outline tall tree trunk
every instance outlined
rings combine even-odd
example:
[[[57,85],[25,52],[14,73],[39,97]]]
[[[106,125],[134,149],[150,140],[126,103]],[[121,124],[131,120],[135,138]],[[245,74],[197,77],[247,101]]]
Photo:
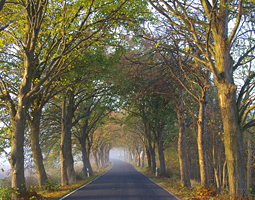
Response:
[[[180,167],[181,183],[182,187],[189,187],[191,186],[189,173],[188,171],[188,167],[186,149],[186,131],[184,114],[183,103],[183,99],[184,89],[182,88],[180,88],[180,93],[179,91],[180,96],[178,102],[177,109],[177,113],[179,128],[178,147],[178,151]]]
[[[150,150],[151,154],[151,158],[153,159],[151,159],[152,163],[152,170],[155,171],[156,169],[156,163],[155,148],[155,141],[152,146],[151,144]]]
[[[26,123],[26,113],[30,105],[30,98],[27,94],[31,89],[31,78],[33,58],[33,52],[32,51],[24,53],[23,52],[24,71],[23,78],[22,82],[18,91],[18,97],[16,106],[6,90],[6,96],[5,98],[10,116],[11,123],[12,127],[11,138],[11,150],[9,160],[11,167],[11,184],[13,188],[17,188],[17,192],[12,193],[11,198],[13,200],[15,200],[21,197],[25,196],[26,192],[25,180],[24,169],[24,135]]]
[[[213,138],[213,152],[212,150],[213,156],[213,164],[214,174],[216,182],[216,184],[218,192],[220,192],[221,187],[219,177],[220,176],[218,172],[218,168],[217,155],[215,148],[215,147],[219,146],[217,144],[217,140],[218,139],[214,138],[218,136],[214,133]]]
[[[74,162],[72,154],[72,134],[71,129],[67,128],[66,133],[66,143],[65,148],[66,160],[67,170],[68,180],[71,182],[75,182],[76,180],[76,176],[74,168]]]
[[[11,147],[11,152],[9,157],[9,161],[11,166],[11,184],[13,188],[17,188],[17,194],[16,192],[12,194],[11,198],[12,200],[16,200],[20,197],[21,197],[25,196],[26,190],[24,172],[24,148],[23,150],[24,142],[24,134],[26,119],[25,109],[23,109],[19,108],[14,119],[11,119],[12,123]]]
[[[185,127],[183,117],[185,116],[180,117],[178,113],[179,126],[179,130],[178,147],[178,151],[180,167],[181,183],[182,187],[190,187],[190,179],[188,171],[187,158],[186,152],[185,137]]]
[[[165,161],[164,154],[163,139],[163,135],[164,125],[160,125],[156,128],[157,134],[157,140],[158,152],[160,167],[160,174],[164,175],[165,173]]]
[[[100,148],[100,158],[101,166],[104,167],[105,166],[105,162],[103,161],[105,161],[104,156],[104,146]]]
[[[132,162],[132,153],[130,149],[129,150],[129,162]]]
[[[251,191],[250,192],[251,184],[251,168],[252,156],[251,141],[251,134],[248,130],[247,133],[247,147],[248,151],[247,162],[247,190],[249,195]]]
[[[61,136],[60,151],[61,169],[61,185],[64,186],[68,185],[69,184],[68,181],[67,171],[66,160],[65,148],[66,138],[66,116],[65,111],[66,103],[66,99],[64,99],[62,105],[62,112],[61,129]]]
[[[86,139],[84,138],[79,138],[79,142],[81,146],[82,154],[83,169],[82,170],[84,175],[87,175],[87,169],[88,169],[91,176],[93,173],[93,171],[90,163],[89,156],[89,152],[87,152],[91,150],[87,150],[86,145]]]
[[[235,198],[241,196],[246,195],[246,186],[247,188],[245,177],[245,165],[243,151],[243,134],[240,126],[238,122],[239,121],[236,103],[236,86],[229,84],[222,83],[222,84],[218,83],[217,85],[218,89],[219,99],[221,109],[223,125],[224,129],[224,138],[225,152],[227,164],[230,193],[231,197]]]
[[[166,173],[165,166],[165,160],[164,155],[163,142],[164,141],[160,140],[158,142],[158,150],[160,165],[160,174],[164,175]]]
[[[72,154],[72,130],[71,132],[72,126],[72,122],[74,115],[75,110],[74,105],[74,91],[69,91],[68,94],[68,103],[66,111],[67,111],[66,122],[66,144],[65,149],[66,157],[67,173],[69,182],[75,182],[76,180],[76,176],[74,168],[74,162]]]
[[[206,122],[205,118],[206,114],[206,93],[208,93],[204,90],[202,90],[202,96],[199,100],[199,112],[198,123],[198,136],[197,138],[198,148],[199,162],[200,170],[201,186],[203,187],[207,187],[208,185],[208,174],[206,154],[205,147],[205,135],[206,133],[205,128]]]
[[[140,147],[138,147],[136,149],[137,159],[136,163],[138,167],[139,166],[140,168],[141,164],[140,153]]]
[[[106,164],[109,163],[110,159],[109,161],[109,154],[111,147],[111,146],[109,143],[106,148],[105,155],[105,162]]]
[[[88,148],[87,155],[88,161],[88,165],[90,172],[91,176],[92,175],[94,174],[91,164],[90,159],[91,147],[90,145]]]
[[[227,164],[226,159],[223,165],[223,173],[222,177],[223,175],[222,180],[222,189],[224,189],[226,187],[227,183],[227,173],[226,166]]]
[[[39,108],[33,111],[32,115],[33,118],[29,123],[31,130],[31,146],[33,159],[35,166],[37,176],[39,187],[40,187],[44,186],[47,180],[47,176],[44,167],[42,154],[39,141],[40,130],[40,126],[41,112],[42,114],[41,108]]]
[[[151,156],[150,151],[148,147],[146,147],[146,151],[147,161],[148,168],[151,169]]]
[[[99,169],[99,164],[98,159],[98,155],[96,150],[93,150],[93,155],[97,169],[98,171]]]

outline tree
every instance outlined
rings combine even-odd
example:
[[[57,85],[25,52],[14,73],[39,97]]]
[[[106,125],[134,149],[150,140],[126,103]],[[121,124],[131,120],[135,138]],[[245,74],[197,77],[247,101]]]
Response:
[[[150,4],[167,20],[167,24],[171,31],[178,33],[178,41],[180,41],[178,50],[185,54],[190,56],[195,60],[203,64],[203,67],[213,73],[218,91],[219,99],[223,122],[224,130],[224,140],[229,179],[230,193],[232,197],[241,196],[246,194],[245,174],[245,168],[243,156],[243,142],[242,129],[239,123],[239,117],[238,108],[236,104],[236,100],[237,88],[233,79],[233,72],[244,63],[246,58],[255,48],[255,46],[245,50],[241,57],[237,58],[234,64],[234,59],[231,55],[231,50],[233,50],[233,45],[238,39],[246,23],[244,19],[245,10],[247,5],[254,6],[252,2],[246,2],[241,0],[234,4],[227,0],[213,1],[212,4],[206,0],[202,0],[195,6],[186,1],[168,1],[160,0],[152,1],[150,0]],[[230,20],[234,25],[232,29],[229,25]],[[170,48],[174,48],[174,45],[166,44]],[[164,40],[160,44],[165,45]],[[196,55],[203,55],[201,58]]]
[[[99,1],[83,2],[77,1],[71,2],[65,1],[61,3],[54,1],[40,0],[36,2],[30,1],[12,4],[14,10],[20,10],[25,9],[21,16],[5,30],[1,32],[1,59],[5,64],[1,76],[1,100],[9,111],[12,126],[11,149],[10,161],[12,169],[12,187],[18,188],[18,193],[13,193],[13,200],[25,195],[24,160],[23,150],[24,138],[24,132],[26,121],[26,114],[33,99],[37,97],[48,86],[57,79],[63,70],[67,69],[70,65],[88,46],[104,37],[110,28],[116,26],[115,22],[119,19],[117,14],[120,12],[125,16],[127,10],[135,16],[137,6],[140,7],[140,3],[146,6],[146,1],[142,1],[133,5],[131,1],[113,2],[106,3]],[[42,75],[36,80],[36,84],[32,85],[32,81],[38,72]],[[7,73],[9,68],[15,73],[11,75]],[[4,22],[9,20],[8,15],[4,17]],[[4,5],[2,12],[7,9]],[[15,89],[11,83],[15,83]]]

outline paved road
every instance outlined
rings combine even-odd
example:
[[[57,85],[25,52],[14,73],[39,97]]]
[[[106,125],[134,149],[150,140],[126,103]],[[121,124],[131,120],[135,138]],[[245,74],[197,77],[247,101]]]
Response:
[[[66,200],[176,200],[176,198],[142,174],[135,169],[132,165],[126,162],[119,160],[111,160],[114,164],[112,168],[106,173],[102,176],[88,185],[80,189],[74,193],[63,199]]]

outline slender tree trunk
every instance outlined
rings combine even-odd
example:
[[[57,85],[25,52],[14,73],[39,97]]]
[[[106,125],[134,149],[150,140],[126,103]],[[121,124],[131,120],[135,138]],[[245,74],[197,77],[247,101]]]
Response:
[[[97,154],[98,155],[96,150],[93,150],[93,154],[96,166],[97,166],[97,170],[99,170],[99,165],[98,158]]]
[[[164,175],[166,171],[165,170],[165,161],[164,154],[163,139],[163,135],[164,125],[161,125],[156,128],[157,134],[157,139],[158,153],[159,157],[160,169],[160,174]]]
[[[214,132],[213,139],[213,162],[214,176],[215,176],[216,184],[218,192],[220,192],[221,187],[219,177],[218,168],[217,157],[216,153],[215,146],[217,146],[217,139],[214,138],[217,136]]]
[[[249,195],[251,191],[250,192],[251,184],[251,168],[252,156],[251,141],[251,134],[248,130],[247,133],[247,147],[248,151],[247,162],[247,190]]]
[[[109,154],[111,147],[111,146],[109,143],[106,148],[105,155],[105,162],[106,164],[109,163],[110,159],[109,161]]]
[[[132,162],[132,153],[130,149],[129,150],[129,162]]]
[[[44,167],[42,154],[39,142],[40,128],[40,124],[41,114],[42,112],[40,108],[37,109],[39,110],[36,110],[32,113],[33,117],[29,124],[30,124],[31,132],[31,146],[33,159],[35,166],[37,176],[39,187],[40,187],[44,186],[47,180],[47,176]]]
[[[87,155],[88,161],[88,165],[90,172],[91,175],[95,174],[94,173],[91,165],[90,158],[91,149],[91,145],[88,144]]]
[[[137,162],[136,160],[137,166],[141,167],[139,166],[141,166],[141,162],[139,161],[141,161],[140,156],[140,148],[138,147],[136,148],[137,158]]]
[[[146,147],[146,151],[147,161],[148,168],[151,169],[151,165],[152,161],[151,160],[151,156],[150,151],[148,147]]]
[[[61,136],[60,151],[61,169],[61,185],[64,186],[65,186],[69,184],[68,181],[67,171],[66,160],[65,148],[66,138],[66,118],[65,111],[66,99],[64,99],[62,105],[62,112],[61,129]]]
[[[185,89],[181,88],[179,94],[180,94],[180,98],[178,102],[177,113],[178,120],[179,126],[178,148],[178,151],[180,167],[181,183],[182,187],[189,187],[191,186],[189,174],[188,169],[187,159],[186,148],[186,131],[184,114],[183,105],[183,98],[184,90]]]
[[[198,148],[199,162],[200,170],[201,186],[203,187],[207,187],[208,185],[208,177],[207,170],[208,172],[207,165],[205,146],[205,127],[206,119],[205,121],[206,111],[206,91],[202,90],[202,96],[199,101],[199,109],[198,126],[198,136],[197,138]]]
[[[150,149],[151,153],[152,163],[152,170],[155,171],[156,169],[156,163],[155,148],[155,144],[154,142]]]
[[[222,184],[222,189],[224,189],[226,187],[227,183],[227,177],[226,179],[227,175],[226,165],[227,165],[226,159],[223,165],[223,171]]]
[[[105,161],[104,156],[104,147],[101,147],[100,150],[100,156],[101,166],[104,167],[105,166],[105,162],[103,161]]]

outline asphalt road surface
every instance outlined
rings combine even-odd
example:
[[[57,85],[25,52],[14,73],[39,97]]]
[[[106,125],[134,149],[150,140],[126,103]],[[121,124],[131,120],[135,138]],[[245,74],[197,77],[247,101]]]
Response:
[[[120,160],[113,159],[112,161],[114,164],[112,168],[106,173],[97,179],[86,186],[80,189],[69,196],[63,199],[65,200],[177,200],[177,198],[172,195],[168,192],[153,182],[148,178],[141,173],[136,170],[131,164]]]

